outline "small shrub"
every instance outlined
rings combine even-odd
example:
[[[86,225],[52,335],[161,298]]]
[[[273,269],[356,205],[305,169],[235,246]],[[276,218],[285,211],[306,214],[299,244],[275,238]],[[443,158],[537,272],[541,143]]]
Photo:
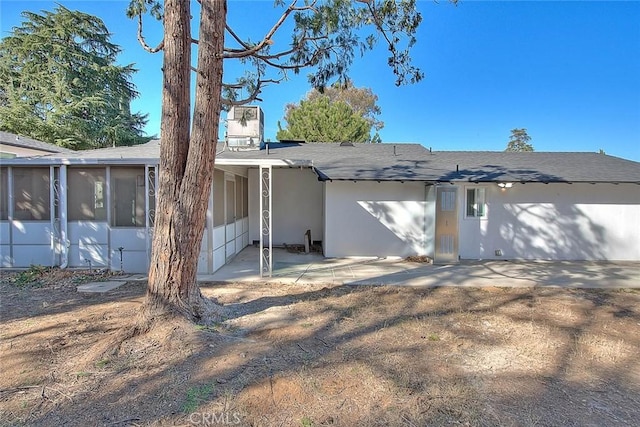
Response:
[[[302,427],[312,427],[315,425],[314,422],[308,417],[306,416],[301,419],[300,423]]]
[[[103,368],[110,363],[110,360],[106,359],[101,359],[95,363],[95,366],[100,369]]]
[[[192,387],[188,389],[185,401],[182,407],[182,411],[185,413],[193,413],[212,393],[215,387],[211,384],[207,384],[200,386]]]
[[[19,287],[34,286],[41,286],[42,284],[40,280],[43,274],[50,270],[50,267],[46,267],[39,265],[31,265],[29,269],[22,271],[15,276],[12,281],[15,285]]]

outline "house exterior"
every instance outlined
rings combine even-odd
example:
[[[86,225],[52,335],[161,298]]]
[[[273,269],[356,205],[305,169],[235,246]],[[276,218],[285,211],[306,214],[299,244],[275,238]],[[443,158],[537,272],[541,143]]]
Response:
[[[267,276],[272,269],[271,249],[281,244],[304,244],[307,232],[327,257],[428,255],[441,264],[466,259],[617,260],[640,261],[640,163],[596,153],[433,152],[417,144],[264,144],[259,150],[219,146],[198,267],[200,273],[213,273],[249,244],[261,245],[261,269]],[[101,267],[130,272],[146,272],[149,266],[159,159],[159,140],[138,146],[109,148],[4,160],[0,168],[0,258],[2,267],[25,267],[36,264],[70,267]]]
[[[53,153],[68,153],[73,151],[51,144],[26,137],[6,132],[0,130],[0,159],[6,159],[18,157],[45,155]]]

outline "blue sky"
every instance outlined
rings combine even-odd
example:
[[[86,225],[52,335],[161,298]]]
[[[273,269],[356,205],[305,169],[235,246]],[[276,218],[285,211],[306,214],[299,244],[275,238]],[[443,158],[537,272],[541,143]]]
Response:
[[[608,154],[640,161],[640,1],[600,2],[578,1],[551,2],[493,1],[461,1],[456,7],[444,1],[437,3],[425,0],[418,3],[424,17],[412,55],[427,77],[416,85],[396,87],[394,77],[386,65],[386,53],[383,46],[360,59],[353,66],[351,75],[356,86],[371,88],[378,96],[385,128],[380,133],[384,142],[416,142],[437,150],[504,150],[512,128],[526,128],[537,151],[597,151],[602,148]],[[133,80],[142,96],[133,103],[133,110],[149,113],[148,134],[159,134],[161,94],[161,54],[149,55],[137,44],[135,23],[124,16],[127,1],[114,0],[72,1],[58,0],[63,6],[100,16],[113,34],[113,41],[123,47],[120,63],[134,63],[139,70]],[[266,137],[274,140],[286,103],[299,101],[309,89],[304,73],[286,82],[266,88],[262,94]],[[229,23],[240,34],[250,33],[254,39],[269,29],[276,14],[271,0],[257,1],[229,0]],[[20,14],[25,7],[32,11],[53,10],[55,2],[2,0],[0,4],[0,30],[3,37],[21,21]],[[161,39],[161,27],[149,20],[147,39],[153,44]]]

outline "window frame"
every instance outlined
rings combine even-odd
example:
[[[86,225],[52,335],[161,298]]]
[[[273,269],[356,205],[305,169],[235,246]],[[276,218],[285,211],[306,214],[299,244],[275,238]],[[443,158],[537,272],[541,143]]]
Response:
[[[67,170],[67,187],[68,191],[67,202],[67,220],[70,222],[107,222],[108,213],[106,197],[107,195],[107,174],[106,167],[69,167]],[[87,213],[83,213],[76,203],[84,202],[88,207]],[[80,193],[85,189],[87,193]]]
[[[464,200],[464,218],[468,219],[479,220],[486,219],[488,210],[487,199],[487,186],[474,186],[472,187],[465,187]],[[470,205],[470,192],[473,192],[473,206]],[[482,204],[482,209],[478,209],[478,200],[481,200]],[[479,210],[480,214],[478,215]]]
[[[147,212],[145,198],[147,197],[145,189],[145,166],[139,165],[128,165],[124,166],[111,166],[109,174],[110,204],[109,208],[110,210],[109,224],[111,228],[120,229],[145,228]],[[125,199],[131,202],[131,214],[125,213],[128,206],[123,203]],[[125,198],[118,190],[119,185],[129,197]],[[122,221],[131,217],[132,222]],[[155,207],[149,206],[149,210],[155,210]],[[123,186],[126,182],[128,188]]]

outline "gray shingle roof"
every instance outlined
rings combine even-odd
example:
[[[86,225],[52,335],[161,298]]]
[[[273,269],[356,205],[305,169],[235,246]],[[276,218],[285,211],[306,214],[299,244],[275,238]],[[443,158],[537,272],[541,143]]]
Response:
[[[160,153],[160,140],[155,139],[143,144],[128,146],[109,147],[97,149],[81,150],[70,153],[64,156],[65,159],[84,160],[98,160],[107,161],[117,159],[127,159],[154,160],[159,159]],[[58,158],[61,156],[52,155],[47,156]]]
[[[0,143],[13,146],[43,151],[50,153],[72,153],[73,151],[68,149],[44,142],[16,134],[0,131]]]
[[[595,153],[563,152],[526,152],[452,151],[430,151],[418,144],[354,144],[350,147],[337,144],[270,144],[269,155],[266,150],[223,153],[219,158],[264,158],[272,158],[298,160],[311,160],[322,180],[394,180],[454,182],[458,181],[487,182],[513,181],[518,182],[640,182],[640,163],[611,156]]]
[[[425,181],[432,182],[625,182],[640,183],[640,163],[603,154],[580,152],[526,152],[454,151],[430,151],[418,144],[360,144],[356,143],[351,146],[342,146],[336,143],[270,143],[269,150],[225,151],[217,156],[219,165],[232,161],[254,165],[261,160],[284,160],[303,163],[310,161],[321,180]],[[159,158],[159,140],[153,140],[148,143],[129,147],[121,147],[87,150],[39,157],[40,161],[56,161],[68,160],[74,163],[136,163],[157,162]]]

